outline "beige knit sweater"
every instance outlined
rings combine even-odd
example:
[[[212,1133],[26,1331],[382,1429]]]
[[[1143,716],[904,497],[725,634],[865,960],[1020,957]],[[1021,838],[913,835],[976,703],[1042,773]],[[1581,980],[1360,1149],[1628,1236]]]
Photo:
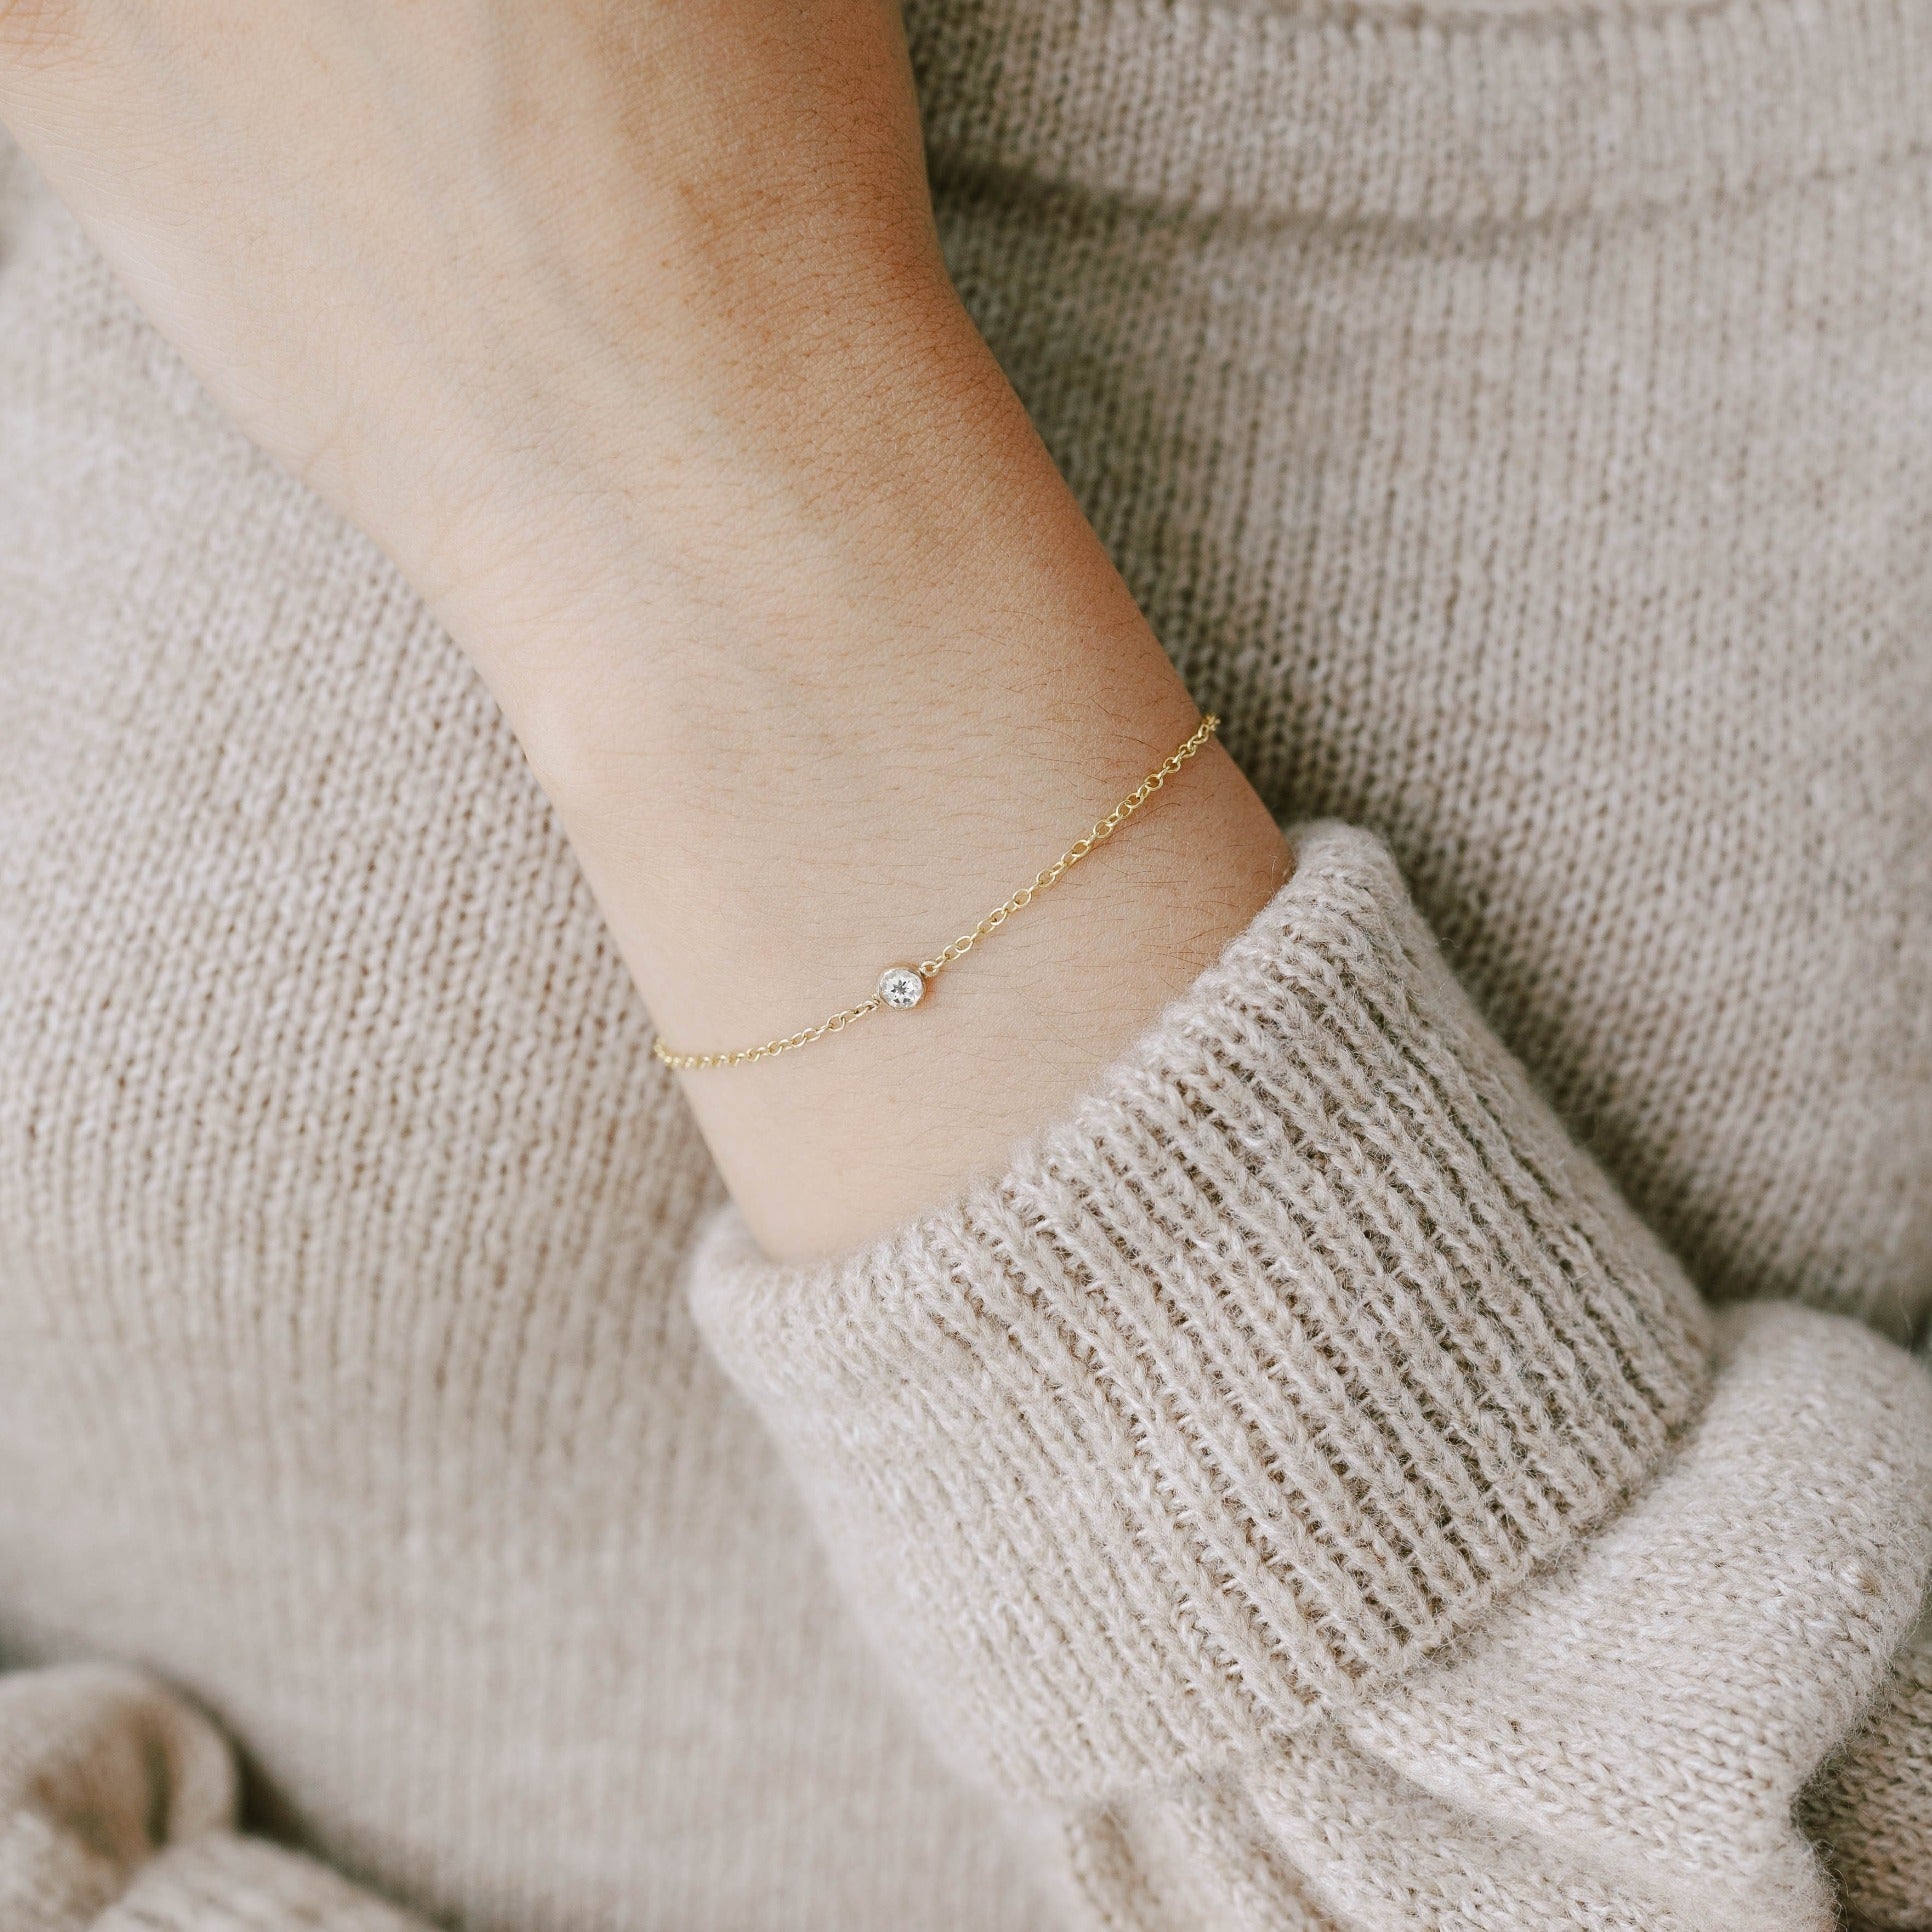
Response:
[[[839,1266],[773,1269],[733,1220],[545,805],[464,663],[374,551],[229,432],[24,168],[0,162],[0,1793],[0,1932],[1049,1932],[1600,1928],[1735,1932],[1932,1925],[1932,1627],[1913,1637],[1932,1557],[1932,1380],[1904,1349],[1932,1307],[1932,5],[1926,0],[922,0],[911,17],[946,243],[963,291],[1158,628],[1297,844],[1296,876],[1221,963],[1001,1175]]]

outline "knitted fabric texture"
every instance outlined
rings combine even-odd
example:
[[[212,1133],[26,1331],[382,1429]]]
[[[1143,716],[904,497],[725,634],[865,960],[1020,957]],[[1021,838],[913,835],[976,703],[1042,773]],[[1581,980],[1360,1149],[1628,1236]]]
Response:
[[[1805,1795],[1803,1814],[1810,1833],[1830,1846],[1854,1922],[1863,1927],[1909,1932],[1932,1923],[1932,1731],[1932,1618],[1927,1618],[1901,1652],[1875,1715],[1826,1776]]]
[[[211,1724],[130,1672],[94,1666],[0,1677],[0,1925],[23,1932],[80,1932],[122,1896],[131,1878],[170,1840],[188,1840],[233,1823],[238,1785],[229,1751]]]
[[[720,1226],[692,1265],[722,1191],[551,815],[467,665],[382,557],[226,426],[49,197],[0,146],[0,1660],[0,1927],[390,1929],[398,1912],[468,1932],[998,1932],[1824,1924],[1833,1884],[1863,1925],[1932,1925],[1925,1644],[1910,1640],[1923,1552],[1921,1367],[1903,1352],[1932,1305],[1932,17],[1922,0],[1414,0],[911,0],[941,238],[961,292],[1190,687],[1278,817],[1374,828],[1302,832],[1303,873],[1222,968],[1004,1173],[828,1275],[825,1320]],[[1685,1282],[1714,1302],[1811,1304],[1721,1316],[1713,1355]],[[703,1346],[684,1284],[760,1408]]]
[[[1654,1932],[1735,1932],[1839,1926],[1831,1884],[1792,1819],[1800,1788],[1883,1682],[1932,1544],[1927,1378],[1914,1365],[1855,1330],[1799,1310],[1749,1309],[1726,1317],[1713,1400],[1679,1457],[1618,1522],[1513,1599],[1465,1645],[1334,1724],[1214,1780],[1136,1795],[1085,1822],[1114,1852],[1096,1897],[1101,1921],[1256,1932],[1285,1922],[1383,1932],[1615,1926]],[[1894,1916],[1868,1922],[1922,1928],[1928,1917],[1923,1838],[1896,1836],[1903,1863],[1845,1862],[1854,1904],[1893,1884]],[[1884,1831],[1896,1814],[1841,1788],[1839,1796]]]
[[[1397,1675],[1585,1530],[1655,1466],[1704,1389],[1701,1310],[1681,1273],[1576,1151],[1454,987],[1377,842],[1339,827],[1299,832],[1294,876],[1250,930],[1073,1114],[992,1183],[842,1267],[771,1269],[728,1213],[697,1257],[699,1323],[787,1450],[856,1601],[876,1607],[908,1682],[991,1783],[1030,1792],[1089,1795],[1251,1751]]]
[[[126,1670],[74,1665],[0,1679],[0,1924],[16,1932],[291,1932],[299,1926],[325,1926],[332,1932],[421,1932],[414,1921],[299,1855],[234,1834],[238,1779],[230,1750],[205,1717]]]

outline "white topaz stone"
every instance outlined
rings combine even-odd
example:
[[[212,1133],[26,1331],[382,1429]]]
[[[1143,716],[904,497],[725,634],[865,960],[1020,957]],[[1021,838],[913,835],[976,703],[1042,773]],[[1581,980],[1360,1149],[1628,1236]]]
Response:
[[[878,981],[877,991],[880,998],[887,1006],[897,1010],[909,1010],[920,1003],[926,991],[926,981],[914,966],[896,965],[886,969]]]

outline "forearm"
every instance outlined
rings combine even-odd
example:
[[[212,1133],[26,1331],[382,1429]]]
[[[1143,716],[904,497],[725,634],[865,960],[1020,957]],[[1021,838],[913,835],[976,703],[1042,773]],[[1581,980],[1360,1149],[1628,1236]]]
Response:
[[[452,584],[443,607],[495,687],[551,794],[660,1029],[679,1046],[731,1047],[804,1027],[865,995],[884,964],[929,956],[1050,861],[1186,737],[1198,713],[951,291],[936,284],[885,329],[799,351],[794,381],[822,399],[787,421],[750,399],[751,427],[728,422],[683,504],[656,501],[641,528],[614,519],[581,548],[517,547],[538,564]],[[741,1205],[774,1254],[828,1252],[936,1202],[1053,1114],[1238,932],[1281,881],[1287,856],[1272,820],[1225,754],[1212,746],[1111,843],[941,982],[923,1005],[768,1063],[685,1075],[688,1094]],[[604,503],[644,500],[643,486],[599,490]]]
[[[883,964],[936,951],[1056,855],[1184,738],[1196,714],[947,282],[925,192],[915,103],[892,0],[426,3],[409,9],[43,0],[0,16],[0,109],[212,390],[249,432],[361,522],[398,560],[479,664],[549,788],[653,1013],[671,1039],[706,1047],[787,1033],[864,996]],[[1101,854],[944,984],[918,1013],[752,1069],[689,1077],[689,1092],[736,1195],[775,1253],[840,1246],[941,1198],[1066,1100],[1265,900],[1282,863],[1275,829],[1221,752],[1211,750]]]

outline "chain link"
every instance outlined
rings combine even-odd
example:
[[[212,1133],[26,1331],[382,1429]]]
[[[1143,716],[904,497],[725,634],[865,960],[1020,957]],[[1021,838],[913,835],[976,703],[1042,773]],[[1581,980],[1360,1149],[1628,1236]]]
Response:
[[[919,963],[914,970],[928,982],[984,941],[1105,842],[1136,814],[1215,736],[1221,722],[1217,714],[1204,714],[1194,732],[1129,794],[1053,862],[936,955]],[[737,1067],[789,1053],[843,1030],[879,1010],[886,1003],[878,993],[814,1026],[746,1048],[708,1053],[685,1053],[667,1047],[660,1037],[652,1043],[653,1057],[674,1071],[685,1072]]]

